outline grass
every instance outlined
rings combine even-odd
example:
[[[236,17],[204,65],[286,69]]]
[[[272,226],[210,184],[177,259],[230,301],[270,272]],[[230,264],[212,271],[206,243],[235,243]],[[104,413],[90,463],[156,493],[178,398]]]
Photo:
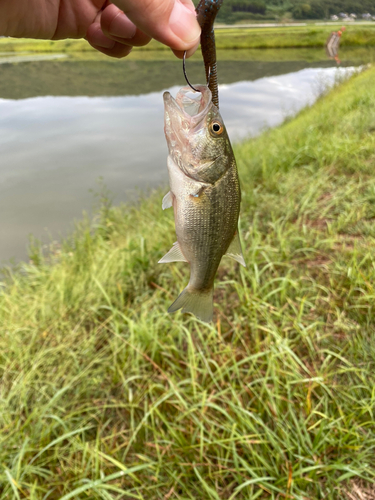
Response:
[[[234,28],[216,32],[217,38],[217,47],[220,49],[265,48],[287,48],[324,47],[327,37],[333,30],[337,30],[341,26],[329,26],[310,25],[301,27],[288,27],[245,29]],[[342,47],[347,46],[369,46],[375,44],[375,27],[358,25],[356,26],[349,26],[343,36],[340,44]]]
[[[216,30],[216,44],[218,49],[225,50],[249,49],[300,48],[323,47],[330,32],[339,29],[341,25],[313,25],[309,24],[305,26],[264,28],[232,28]],[[95,52],[85,40],[68,40],[54,41],[2,38],[0,42],[0,53],[39,52],[53,52],[73,54],[74,53]],[[362,47],[375,45],[375,26],[364,24],[349,25],[340,43],[342,47]],[[170,51],[167,47],[153,40],[147,46],[135,48],[133,52],[142,54],[146,51]]]
[[[375,163],[375,69],[371,68],[343,84],[294,119],[256,139],[235,146],[243,192],[240,226],[247,269],[242,269],[224,258],[215,287],[215,323],[206,326],[189,315],[168,315],[165,310],[187,282],[189,272],[187,264],[157,265],[158,260],[174,242],[173,214],[161,211],[162,192],[156,193],[136,206],[111,207],[104,201],[94,222],[83,221],[72,236],[44,257],[38,245],[31,247],[31,261],[6,274],[0,297],[0,499],[60,500],[161,499],[243,500],[264,499],[357,499],[358,487],[369,499],[375,483],[375,402],[374,283],[375,191],[373,182]]]

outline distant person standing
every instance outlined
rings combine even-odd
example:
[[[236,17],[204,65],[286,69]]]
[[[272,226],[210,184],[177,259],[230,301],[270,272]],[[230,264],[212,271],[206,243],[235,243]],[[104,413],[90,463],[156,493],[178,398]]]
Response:
[[[331,32],[326,42],[326,53],[329,58],[335,60],[337,64],[340,64],[341,62],[338,56],[340,42],[342,34],[346,29],[346,27],[342,26],[340,30],[336,32]]]
[[[111,2],[107,0],[13,0],[0,2],[0,36],[56,40],[70,38],[84,38],[97,50],[109,56],[120,58],[128,55],[134,46],[144,46],[153,38],[170,47],[177,57],[181,58],[186,50],[188,57],[194,53],[200,42],[200,27],[196,19],[195,8],[192,0],[115,0]]]

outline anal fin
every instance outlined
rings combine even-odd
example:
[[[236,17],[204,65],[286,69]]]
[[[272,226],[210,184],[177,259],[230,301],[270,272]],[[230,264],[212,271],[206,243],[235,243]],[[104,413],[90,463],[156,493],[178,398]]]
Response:
[[[244,267],[246,267],[246,263],[245,263],[243,255],[238,231],[236,231],[236,232],[231,243],[230,244],[228,249],[225,255],[226,255],[236,261]]]
[[[181,261],[184,262],[188,262],[182,253],[180,246],[178,242],[175,242],[170,250],[160,259],[158,263],[164,263],[177,262]]]

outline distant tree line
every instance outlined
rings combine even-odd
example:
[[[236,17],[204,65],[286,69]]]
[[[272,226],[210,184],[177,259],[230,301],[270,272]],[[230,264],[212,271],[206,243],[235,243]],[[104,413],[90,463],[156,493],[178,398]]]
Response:
[[[228,24],[246,20],[263,20],[279,19],[283,17],[291,17],[295,19],[324,19],[341,12],[348,13],[354,13],[360,16],[364,13],[369,13],[375,16],[375,0],[223,0],[223,4],[219,12],[217,20]],[[199,0],[194,0],[196,5]]]
[[[334,14],[338,14],[341,12],[351,14],[349,13],[354,13],[360,16],[362,13],[368,13],[375,14],[375,1],[371,0],[312,0],[308,1],[304,0],[291,2],[292,6],[290,11],[295,19],[318,19],[327,18]]]

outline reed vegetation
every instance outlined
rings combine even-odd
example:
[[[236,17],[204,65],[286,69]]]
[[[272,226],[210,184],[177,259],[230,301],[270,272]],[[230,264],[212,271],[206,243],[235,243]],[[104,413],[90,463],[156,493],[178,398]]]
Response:
[[[243,198],[240,225],[247,269],[224,259],[216,282],[214,323],[207,325],[186,314],[167,315],[167,307],[187,283],[189,271],[186,264],[160,265],[156,263],[174,242],[174,225],[170,211],[162,212],[160,191],[132,206],[111,207],[104,198],[96,219],[78,224],[75,233],[45,255],[37,244],[30,248],[30,262],[6,272],[0,296],[0,499],[61,500],[168,499],[237,500],[274,499],[351,499],[358,488],[371,495],[375,478],[375,256],[375,69],[369,69],[325,95],[314,105],[280,127],[234,147],[241,177]]]

